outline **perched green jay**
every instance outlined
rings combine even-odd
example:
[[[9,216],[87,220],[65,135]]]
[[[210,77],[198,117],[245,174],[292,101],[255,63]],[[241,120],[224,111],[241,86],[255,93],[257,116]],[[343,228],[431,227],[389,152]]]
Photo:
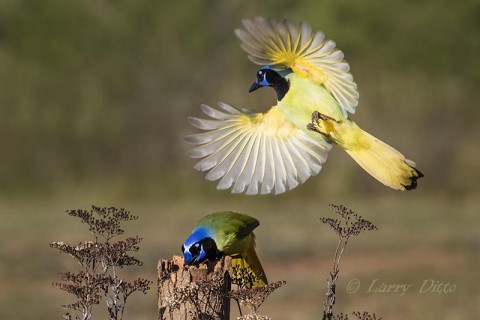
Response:
[[[219,212],[207,215],[200,219],[195,225],[191,235],[185,241],[182,246],[185,265],[195,265],[207,260],[214,260],[223,256],[227,255],[232,257],[232,270],[236,270],[232,276],[234,278],[240,274],[244,274],[242,270],[254,273],[250,284],[257,287],[266,285],[268,283],[262,266],[255,251],[255,236],[252,231],[260,224],[258,220],[248,215],[234,212]]]

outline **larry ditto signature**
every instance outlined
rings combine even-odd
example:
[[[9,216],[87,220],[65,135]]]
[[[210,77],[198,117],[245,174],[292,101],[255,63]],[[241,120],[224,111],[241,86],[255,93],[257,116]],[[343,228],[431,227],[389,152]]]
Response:
[[[415,293],[424,294],[428,293],[433,294],[445,294],[453,293],[456,289],[456,285],[449,282],[446,282],[433,279],[426,279],[415,285],[414,283],[391,283],[378,279],[373,279],[362,288],[361,282],[358,278],[354,278],[348,282],[346,289],[347,293],[353,293],[362,292],[370,294],[397,294],[401,296],[411,293]]]

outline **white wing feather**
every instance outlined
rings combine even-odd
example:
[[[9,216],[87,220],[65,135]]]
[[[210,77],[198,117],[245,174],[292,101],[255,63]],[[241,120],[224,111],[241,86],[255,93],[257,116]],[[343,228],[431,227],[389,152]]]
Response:
[[[241,46],[248,54],[250,60],[259,65],[269,65],[275,68],[299,68],[306,74],[313,73],[322,74],[325,78],[321,82],[337,101],[346,117],[348,112],[353,114],[358,104],[359,95],[356,84],[351,74],[349,64],[345,61],[343,52],[337,49],[334,41],[325,39],[325,35],[321,31],[314,32],[311,26],[304,22],[297,26],[289,20],[278,22],[272,19],[267,20],[259,17],[252,20],[243,20],[244,30],[238,28],[235,32],[242,42]],[[312,66],[305,69],[304,62],[309,62]]]
[[[188,118],[190,124],[206,132],[185,136],[186,141],[196,146],[186,153],[189,157],[202,159],[193,167],[201,171],[208,171],[205,178],[211,181],[219,180],[217,189],[231,189],[232,193],[261,194],[279,194],[295,188],[311,176],[318,174],[327,158],[331,145],[323,140],[314,138],[295,127],[274,107],[264,114],[252,114],[247,111],[243,112],[227,104],[219,103],[219,110],[202,104],[202,111],[212,119]]]

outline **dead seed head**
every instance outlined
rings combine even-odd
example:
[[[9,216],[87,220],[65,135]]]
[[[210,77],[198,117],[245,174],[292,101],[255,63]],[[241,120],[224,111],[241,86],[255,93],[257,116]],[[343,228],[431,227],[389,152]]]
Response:
[[[152,281],[140,278],[130,282],[123,280],[114,269],[132,265],[141,266],[142,262],[134,257],[131,253],[137,252],[142,238],[136,236],[113,242],[113,238],[123,234],[124,230],[120,226],[122,222],[136,220],[137,216],[131,215],[128,211],[111,207],[107,208],[92,206],[92,210],[67,210],[68,215],[80,218],[82,222],[87,224],[90,232],[95,236],[94,241],[87,241],[81,242],[77,245],[72,245],[61,242],[53,242],[49,246],[73,257],[81,266],[83,270],[76,272],[63,272],[59,274],[61,282],[52,284],[75,296],[78,300],[71,304],[63,306],[64,308],[79,313],[74,315],[67,311],[64,315],[64,319],[80,319],[78,314],[82,314],[84,319],[91,319],[92,306],[100,304],[102,298],[106,301],[110,318],[117,318],[116,316],[122,314],[128,297],[134,292],[141,292],[145,294],[150,288]]]
[[[342,238],[348,238],[351,236],[356,236],[365,231],[378,230],[378,229],[374,224],[357,214],[352,210],[349,209],[342,205],[336,205],[330,204],[331,211],[340,215],[341,219],[326,218],[322,217],[318,220],[322,223],[327,225],[336,233]]]
[[[236,290],[231,290],[227,296],[239,302],[242,306],[246,306],[250,309],[255,313],[258,309],[263,303],[267,297],[277,289],[286,284],[286,281],[279,281],[267,285],[262,287],[247,288]]]

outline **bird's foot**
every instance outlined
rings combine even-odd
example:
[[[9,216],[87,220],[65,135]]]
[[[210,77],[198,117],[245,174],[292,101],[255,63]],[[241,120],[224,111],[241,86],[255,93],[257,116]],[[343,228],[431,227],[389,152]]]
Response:
[[[319,121],[319,120],[328,121],[332,121],[338,124],[342,122],[339,120],[334,119],[334,118],[321,113],[317,111],[314,111],[312,114],[312,123],[314,120],[317,124]]]
[[[326,138],[331,138],[330,132],[334,130],[334,124],[339,124],[342,122],[329,116],[323,114],[317,111],[313,111],[312,116],[311,123],[307,124],[307,128],[308,130],[316,132],[320,134]]]

